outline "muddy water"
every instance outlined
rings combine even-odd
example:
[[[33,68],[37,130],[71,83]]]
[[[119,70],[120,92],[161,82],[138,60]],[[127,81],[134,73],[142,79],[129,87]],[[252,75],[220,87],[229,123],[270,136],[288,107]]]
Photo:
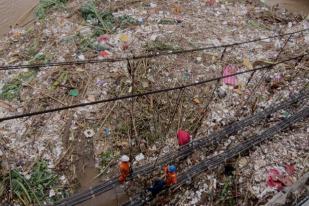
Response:
[[[127,201],[128,201],[128,195],[126,194],[121,186],[115,188],[114,189],[100,195],[84,203],[80,204],[77,205],[79,206],[116,206],[121,205]],[[94,180],[94,178],[98,173],[97,169],[93,167],[88,167],[86,166],[83,173],[83,177],[81,178],[82,177],[79,178],[81,186],[81,191],[88,188],[92,185],[93,186],[97,185],[99,183],[98,179]]]
[[[305,16],[309,14],[309,0],[265,0],[266,4],[273,6],[279,4],[280,7],[283,8],[287,9],[292,12],[304,15]]]
[[[35,6],[39,0],[0,0],[0,36],[3,35],[9,31],[10,26],[16,26],[16,24],[23,26],[25,24],[30,21],[33,17],[33,13]]]
[[[74,174],[75,174],[81,187],[79,191],[81,192],[86,190],[91,187],[95,186],[103,180],[96,176],[100,173],[95,166],[94,147],[94,143],[92,138],[86,138],[81,129],[77,130],[72,142],[69,141],[70,134],[70,130],[72,123],[73,118],[72,113],[66,124],[65,129],[63,135],[63,141],[65,149],[66,150],[72,147],[73,149],[72,154],[73,154],[72,158]],[[92,199],[82,204],[79,204],[79,206],[116,206],[120,205],[128,200],[128,197],[124,191],[121,187],[118,187],[110,191]],[[117,167],[115,166],[111,172],[117,175]]]
[[[82,204],[78,204],[78,206],[118,206],[124,204],[127,200],[128,202],[128,197],[121,187],[118,187],[105,193],[84,203]]]

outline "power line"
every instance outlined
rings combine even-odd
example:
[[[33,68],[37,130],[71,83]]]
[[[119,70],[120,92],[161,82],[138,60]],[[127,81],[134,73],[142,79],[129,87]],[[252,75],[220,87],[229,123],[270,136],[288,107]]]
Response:
[[[193,140],[191,145],[181,146],[177,152],[170,152],[161,156],[158,161],[158,165],[162,165],[169,164],[178,160],[183,159],[190,155],[194,151],[201,150],[199,149],[205,148],[206,145],[216,145],[225,140],[229,136],[236,132],[244,131],[245,127],[251,126],[270,115],[280,110],[285,109],[291,107],[295,103],[301,104],[306,101],[309,95],[309,91],[305,87],[297,94],[292,96],[284,100],[277,104],[273,104],[273,105],[255,114],[233,123],[223,128],[218,132],[214,132],[206,137],[201,137],[197,140]],[[118,185],[119,181],[117,176],[116,176],[104,182],[103,182],[96,186],[92,187],[85,191],[74,195],[68,198],[62,200],[55,204],[58,206],[71,205],[76,205],[94,197],[96,197]],[[133,174],[129,178],[130,182],[131,181],[140,176],[145,175],[154,170],[154,162],[150,162],[142,166],[133,168]]]
[[[227,75],[213,78],[189,84],[176,87],[172,87],[163,89],[155,90],[142,93],[127,95],[112,98],[106,99],[90,102],[72,105],[57,108],[40,111],[33,112],[17,115],[0,118],[0,122],[9,120],[22,118],[27,117],[35,116],[37,115],[51,113],[74,108],[87,106],[110,102],[127,99],[130,99],[138,97],[146,96],[154,94],[163,93],[171,91],[178,90],[190,87],[192,87],[204,84],[209,82],[216,81],[229,77],[236,76],[243,74],[261,70],[269,69],[273,69],[273,67],[279,64],[298,59],[308,55],[308,53],[304,53],[306,54],[301,55],[281,61],[274,64],[261,67],[253,69],[235,73],[236,74]]]
[[[38,64],[32,64],[10,65],[6,65],[0,66],[0,71],[11,70],[16,70],[28,68],[52,67],[58,66],[79,65],[89,64],[104,63],[110,63],[123,61],[143,59],[146,58],[155,58],[160,56],[164,56],[180,54],[189,53],[214,49],[231,47],[250,43],[266,40],[285,36],[299,33],[304,32],[309,30],[309,29],[305,29],[297,31],[273,36],[271,36],[263,38],[259,38],[251,40],[229,44],[224,44],[216,46],[204,47],[192,49],[182,50],[171,51],[167,51],[136,56],[132,56],[124,57],[109,59],[92,59],[80,61],[79,60],[75,61],[58,62],[54,62]]]
[[[258,145],[267,140],[273,138],[274,135],[281,132],[288,127],[296,123],[301,121],[309,116],[309,107],[307,106],[292,116],[279,122],[275,125],[265,130],[260,134],[255,135],[250,137],[246,140],[229,149],[226,149],[224,152],[204,160],[195,165],[181,173],[179,175],[177,179],[177,184],[166,188],[160,192],[162,196],[162,194],[167,191],[175,191],[178,187],[183,185],[189,180],[190,180],[196,176],[207,170],[212,170],[221,164],[251,149],[255,146]],[[122,205],[129,206],[145,205],[145,203],[152,200],[151,195],[145,194],[143,190],[142,192],[132,198],[127,202]]]

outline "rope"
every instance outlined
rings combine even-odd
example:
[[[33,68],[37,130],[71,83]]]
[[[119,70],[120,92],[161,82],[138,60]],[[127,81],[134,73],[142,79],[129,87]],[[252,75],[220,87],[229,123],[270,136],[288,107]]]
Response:
[[[178,90],[190,87],[192,87],[208,83],[208,82],[217,81],[225,78],[239,75],[256,71],[268,69],[273,69],[273,67],[279,64],[295,60],[308,55],[308,53],[304,53],[306,54],[301,55],[281,61],[276,63],[277,64],[269,65],[253,69],[235,73],[234,74],[217,77],[201,81],[194,83],[189,84],[176,87],[172,87],[163,89],[155,90],[137,94],[125,95],[123,96],[106,99],[90,102],[72,105],[57,108],[44,110],[42,111],[38,111],[27,113],[16,115],[0,118],[0,122],[15,119],[34,116],[42,114],[44,114],[61,111],[74,108],[87,106],[110,102],[118,101],[119,100],[130,99],[138,97],[146,96],[154,94],[163,93],[171,91]]]
[[[261,41],[289,35],[300,33],[306,31],[308,31],[309,29],[305,29],[297,31],[273,36],[271,36],[263,38],[259,38],[251,40],[229,44],[224,44],[216,46],[204,47],[192,49],[183,50],[169,51],[154,53],[143,55],[138,56],[132,55],[132,56],[116,58],[112,59],[92,59],[80,61],[53,62],[38,64],[31,64],[9,65],[4,65],[0,66],[0,71],[9,70],[18,70],[28,68],[52,67],[58,66],[79,65],[89,64],[104,63],[110,63],[124,61],[134,60],[148,58],[155,58],[161,56],[165,56],[172,55],[189,53],[214,49],[231,47]]]

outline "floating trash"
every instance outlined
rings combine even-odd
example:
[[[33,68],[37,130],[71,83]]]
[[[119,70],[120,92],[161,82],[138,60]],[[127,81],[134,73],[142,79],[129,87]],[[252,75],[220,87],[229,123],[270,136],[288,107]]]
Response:
[[[84,135],[88,138],[90,138],[94,136],[95,132],[91,129],[88,129],[84,131]]]
[[[69,93],[70,96],[76,97],[80,94],[79,93],[77,89],[71,89]]]
[[[139,154],[135,157],[136,162],[137,161],[140,161],[145,159],[145,156],[141,153]]]
[[[108,128],[104,128],[104,134],[107,138],[110,134],[110,129]]]
[[[232,75],[236,73],[238,69],[237,68],[235,65],[229,65],[224,68],[223,76],[225,76]],[[229,76],[231,77],[227,77],[223,79],[223,82],[227,85],[236,86],[237,84],[237,77],[235,76]]]

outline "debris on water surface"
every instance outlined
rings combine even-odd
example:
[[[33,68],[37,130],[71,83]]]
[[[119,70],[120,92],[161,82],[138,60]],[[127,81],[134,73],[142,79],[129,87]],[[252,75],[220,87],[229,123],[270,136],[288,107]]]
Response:
[[[237,68],[235,65],[229,65],[225,67],[223,71],[223,76],[228,76],[230,77],[223,78],[223,82],[228,85],[235,86],[237,85],[237,78],[236,76],[229,76],[229,75],[232,75],[236,73],[238,69]]]
[[[94,136],[95,134],[95,133],[92,129],[88,129],[84,131],[84,135],[88,138],[90,138]]]
[[[143,153],[138,154],[135,158],[135,160],[139,162],[140,161],[145,159],[145,155],[144,157]]]
[[[72,89],[71,91],[70,89],[69,95],[75,97],[77,97],[79,94],[78,89]]]
[[[110,135],[110,129],[108,128],[104,128],[104,133],[106,137],[109,137]]]

